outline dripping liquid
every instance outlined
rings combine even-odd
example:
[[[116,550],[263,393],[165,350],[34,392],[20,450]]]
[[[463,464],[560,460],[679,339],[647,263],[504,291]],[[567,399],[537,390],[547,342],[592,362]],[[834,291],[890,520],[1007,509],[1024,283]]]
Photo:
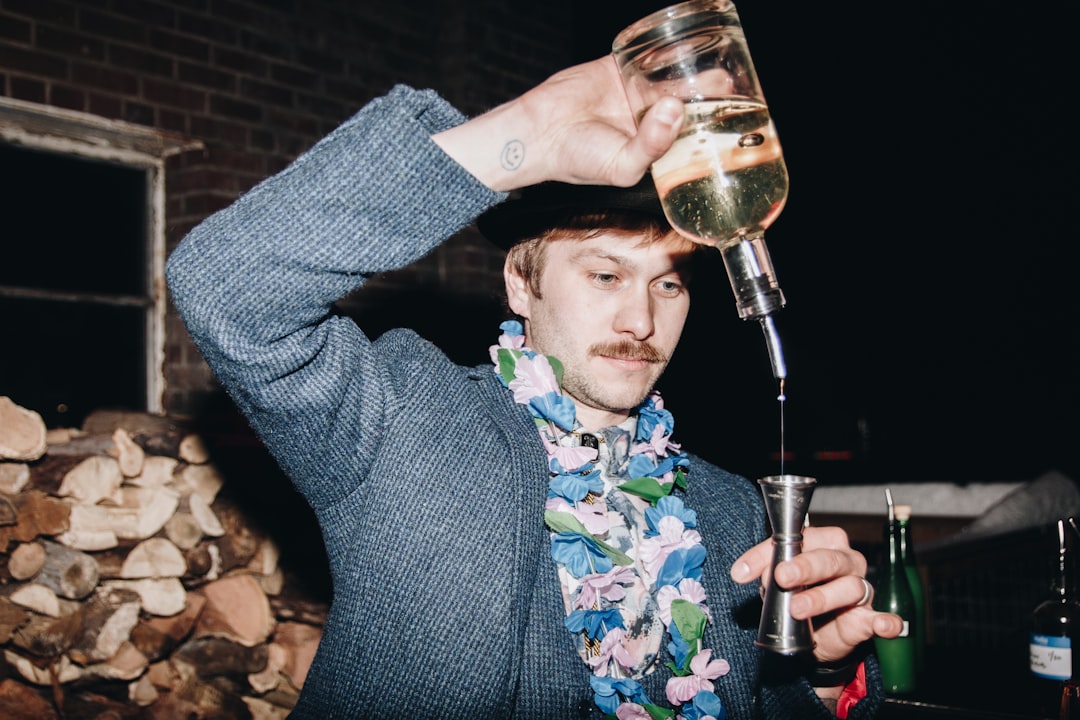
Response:
[[[785,449],[785,419],[784,414],[786,401],[785,386],[785,379],[781,378],[779,381],[779,393],[777,399],[779,403],[780,436],[779,460],[780,458],[780,475],[784,475]]]

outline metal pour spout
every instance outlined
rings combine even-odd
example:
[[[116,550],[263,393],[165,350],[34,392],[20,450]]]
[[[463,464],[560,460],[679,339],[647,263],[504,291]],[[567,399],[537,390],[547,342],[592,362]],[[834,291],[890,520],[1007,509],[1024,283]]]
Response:
[[[721,248],[722,257],[736,301],[739,316],[744,319],[757,318],[763,330],[774,377],[784,379],[788,375],[781,342],[771,314],[785,306],[785,299],[776,277],[763,235],[745,238]]]

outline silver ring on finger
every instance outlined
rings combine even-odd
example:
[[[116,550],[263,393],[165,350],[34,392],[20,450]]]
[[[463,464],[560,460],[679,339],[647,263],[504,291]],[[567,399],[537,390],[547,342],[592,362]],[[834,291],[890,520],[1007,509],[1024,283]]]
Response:
[[[864,606],[869,604],[872,600],[874,592],[872,584],[864,577],[857,578],[862,582],[864,589],[864,593],[860,600],[854,606]]]

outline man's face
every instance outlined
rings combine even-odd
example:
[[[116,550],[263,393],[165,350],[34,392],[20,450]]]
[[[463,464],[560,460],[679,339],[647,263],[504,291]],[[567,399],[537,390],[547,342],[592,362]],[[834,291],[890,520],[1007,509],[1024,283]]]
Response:
[[[525,319],[526,343],[535,351],[557,357],[564,365],[563,388],[576,402],[579,421],[588,429],[597,429],[621,421],[645,398],[667,365],[681,334],[689,308],[688,278],[690,253],[687,242],[674,234],[653,242],[644,242],[638,233],[606,232],[592,238],[548,241],[539,297],[531,293],[523,278],[507,270],[507,293],[511,309]]]

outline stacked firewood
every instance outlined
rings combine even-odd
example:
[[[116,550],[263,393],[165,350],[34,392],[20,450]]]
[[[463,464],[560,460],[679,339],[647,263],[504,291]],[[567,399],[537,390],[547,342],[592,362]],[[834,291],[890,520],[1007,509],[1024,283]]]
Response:
[[[159,416],[113,412],[93,414],[79,430],[47,429],[38,414],[0,396],[0,716],[11,720],[61,718],[252,718],[256,720],[284,718],[295,703],[321,635],[326,605],[289,591],[277,543],[221,490],[229,483],[200,437]]]

